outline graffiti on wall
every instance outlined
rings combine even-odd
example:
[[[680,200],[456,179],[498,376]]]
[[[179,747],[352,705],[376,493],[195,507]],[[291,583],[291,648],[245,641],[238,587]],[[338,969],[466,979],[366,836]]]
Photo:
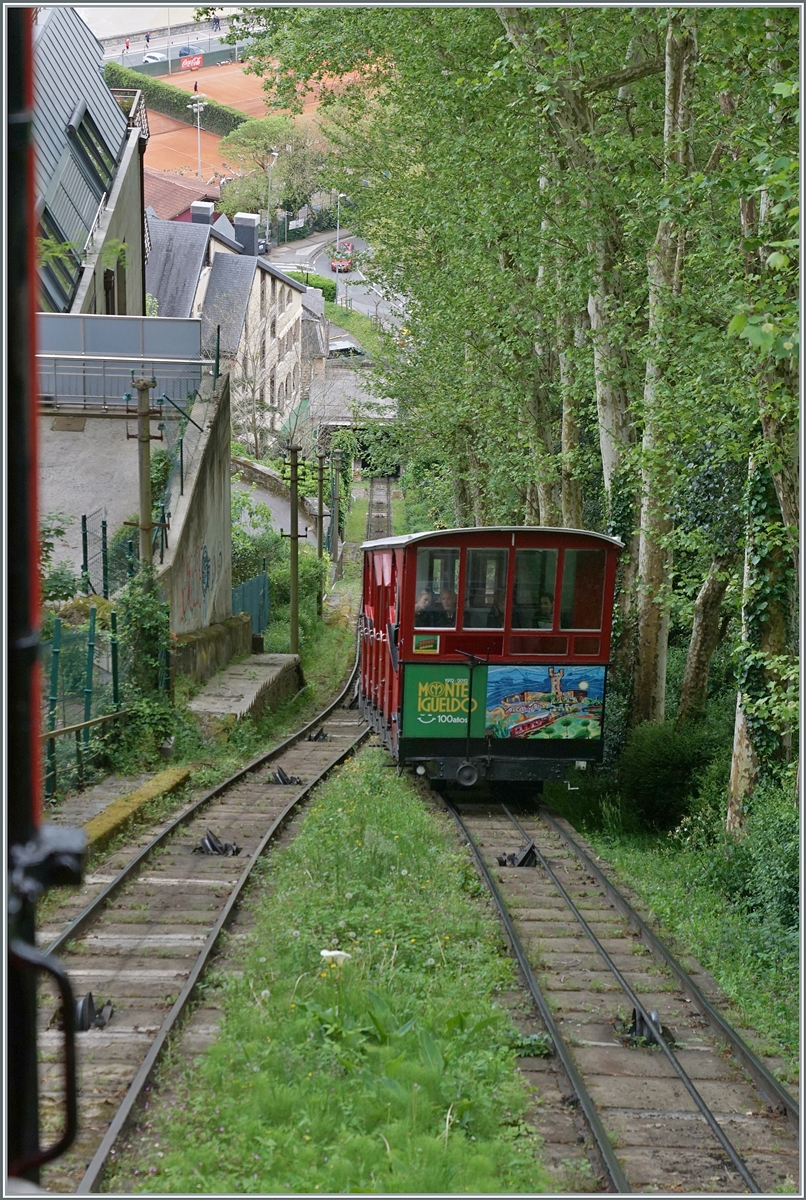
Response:
[[[179,617],[182,626],[186,628],[199,628],[206,624],[216,595],[218,583],[222,575],[224,562],[223,547],[208,549],[206,542],[200,545],[197,543],[185,558],[178,597]]]

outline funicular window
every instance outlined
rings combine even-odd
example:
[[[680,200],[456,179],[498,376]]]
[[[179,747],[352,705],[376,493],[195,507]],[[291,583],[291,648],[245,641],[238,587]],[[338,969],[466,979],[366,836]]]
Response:
[[[508,549],[470,549],[467,554],[466,581],[463,621],[464,628],[503,628],[504,622],[508,558]]]
[[[528,549],[516,551],[512,621],[512,628],[549,628],[553,625],[557,553],[554,549]]]
[[[565,550],[561,599],[561,628],[568,629],[601,630],[605,567],[605,551],[597,549]]]
[[[455,628],[460,550],[456,549],[438,548],[422,548],[418,550],[415,605],[415,627],[430,627]]]

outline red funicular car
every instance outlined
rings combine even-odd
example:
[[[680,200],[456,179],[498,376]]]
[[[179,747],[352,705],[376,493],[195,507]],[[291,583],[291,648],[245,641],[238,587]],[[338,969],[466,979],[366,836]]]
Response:
[[[364,543],[363,605],[360,620],[361,666],[359,692],[360,709],[399,763],[411,763],[430,778],[472,786],[478,779],[536,782],[559,777],[569,761],[601,762],[603,751],[603,720],[617,562],[622,543],[602,534],[565,529],[498,527],[448,530],[385,539]]]

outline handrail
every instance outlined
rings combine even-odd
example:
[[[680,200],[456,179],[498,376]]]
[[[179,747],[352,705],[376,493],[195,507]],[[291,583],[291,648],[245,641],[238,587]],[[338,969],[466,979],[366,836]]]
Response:
[[[41,741],[47,741],[60,735],[74,732],[118,718],[127,714],[127,709],[119,709],[112,713],[108,714],[69,726],[60,727],[53,730],[44,732],[40,734]]]

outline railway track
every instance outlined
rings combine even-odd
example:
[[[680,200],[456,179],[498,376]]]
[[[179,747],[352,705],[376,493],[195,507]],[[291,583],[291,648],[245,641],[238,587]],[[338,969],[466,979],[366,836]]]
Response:
[[[516,813],[500,802],[462,799],[445,787],[442,797],[467,839],[497,907],[528,988],[555,1047],[554,1062],[563,1079],[562,1090],[583,1113],[595,1147],[593,1166],[608,1191],[737,1193],[777,1192],[798,1182],[799,1105],[708,1000],[698,984],[670,954],[580,844],[570,827],[545,809],[523,808]]]
[[[390,476],[370,478],[370,482],[367,515],[366,534],[366,541],[385,538],[393,535],[392,521],[391,488],[392,481]]]
[[[288,739],[200,798],[164,829],[117,873],[107,876],[102,869],[86,881],[95,896],[65,927],[56,926],[54,917],[38,936],[67,966],[77,998],[92,992],[96,1009],[109,999],[114,1009],[108,1024],[76,1034],[79,1078],[79,1138],[69,1153],[45,1170],[45,1186],[55,1191],[86,1193],[100,1190],[110,1153],[140,1107],[157,1064],[193,1000],[221,936],[235,917],[240,899],[261,856],[311,790],[361,745],[370,732],[351,705],[356,667],[345,688],[332,704]],[[63,1034],[52,1028],[54,1007],[45,997],[40,1009],[40,1100],[44,1128],[57,1124],[62,1091],[60,1051]],[[221,842],[239,846],[238,856],[198,852],[210,828]]]

